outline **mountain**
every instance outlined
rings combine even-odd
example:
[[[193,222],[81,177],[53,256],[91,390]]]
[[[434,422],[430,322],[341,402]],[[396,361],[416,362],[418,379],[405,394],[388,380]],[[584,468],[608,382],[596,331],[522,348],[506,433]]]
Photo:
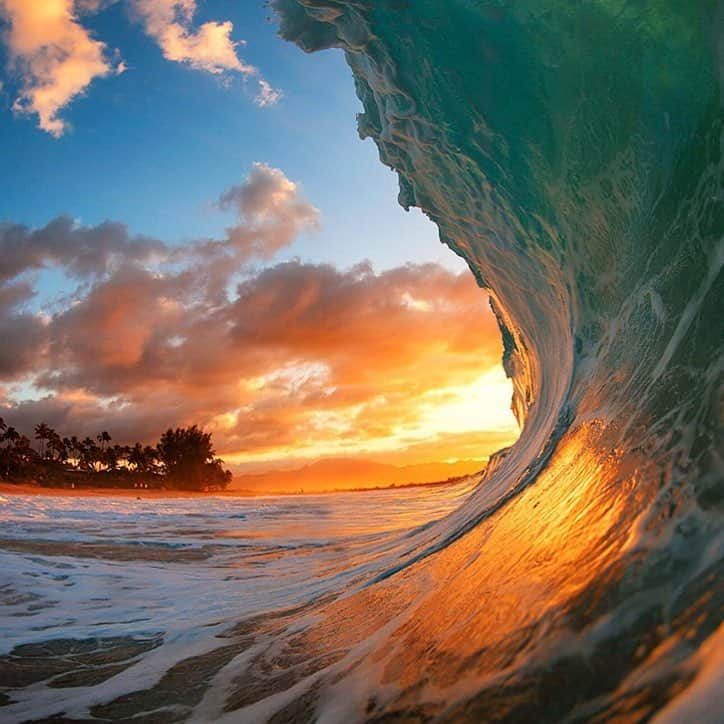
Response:
[[[280,492],[318,492],[332,490],[383,487],[416,483],[431,483],[474,473],[485,467],[485,463],[478,460],[466,460],[453,463],[430,463],[400,466],[359,459],[334,458],[320,460],[295,470],[274,471],[256,474],[235,475],[229,490],[243,490],[257,493]]]

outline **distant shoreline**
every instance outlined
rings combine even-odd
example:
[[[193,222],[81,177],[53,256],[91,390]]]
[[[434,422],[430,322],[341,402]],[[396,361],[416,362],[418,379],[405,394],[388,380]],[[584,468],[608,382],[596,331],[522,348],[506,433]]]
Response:
[[[265,495],[283,495],[287,496],[296,495],[320,495],[355,492],[377,492],[391,490],[396,490],[421,487],[439,487],[459,484],[464,479],[473,477],[477,475],[482,475],[484,471],[482,470],[476,472],[440,481],[420,482],[416,482],[365,487],[345,488],[335,488],[322,490],[276,492],[270,493],[262,493]],[[249,491],[248,495],[255,496],[260,494]],[[234,491],[228,490],[224,494],[228,495]]]
[[[74,488],[43,486],[24,483],[14,483],[3,481],[0,485],[0,495],[34,495],[51,497],[120,497],[149,499],[156,498],[199,498],[212,496],[220,493],[213,493],[196,491],[122,488],[86,487],[78,487]],[[248,497],[240,495],[239,497]]]
[[[478,473],[447,480],[371,487],[344,488],[314,491],[255,491],[242,489],[208,492],[176,490],[88,487],[67,488],[63,487],[49,487],[23,483],[0,482],[0,495],[25,495],[55,497],[114,497],[136,499],[173,499],[218,497],[231,498],[251,498],[273,496],[307,496],[357,492],[376,492],[423,487],[439,487],[457,484],[467,477],[472,477]]]

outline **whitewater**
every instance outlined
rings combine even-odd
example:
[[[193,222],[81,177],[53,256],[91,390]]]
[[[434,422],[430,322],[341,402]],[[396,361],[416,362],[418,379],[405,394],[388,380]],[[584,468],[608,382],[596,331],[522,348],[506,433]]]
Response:
[[[504,343],[503,364],[514,386],[513,409],[523,428],[517,444],[495,456],[483,477],[430,501],[427,492],[370,493],[368,516],[355,531],[317,523],[322,508],[339,520],[355,511],[340,498],[278,504],[279,519],[248,549],[221,532],[238,530],[213,503],[168,503],[153,520],[91,503],[89,520],[73,513],[61,527],[38,502],[7,497],[13,540],[3,548],[3,607],[26,606],[26,615],[3,617],[3,680],[14,670],[18,686],[4,687],[0,719],[61,716],[74,721],[259,721],[720,722],[724,720],[724,274],[723,126],[724,4],[717,1],[535,0],[273,0],[282,36],[309,52],[340,48],[351,69],[361,105],[359,132],[378,146],[381,160],[399,175],[401,205],[421,207],[490,295]],[[56,680],[29,681],[33,657],[67,662]],[[119,587],[119,604],[102,600],[108,585]],[[54,604],[69,581],[71,608]]]

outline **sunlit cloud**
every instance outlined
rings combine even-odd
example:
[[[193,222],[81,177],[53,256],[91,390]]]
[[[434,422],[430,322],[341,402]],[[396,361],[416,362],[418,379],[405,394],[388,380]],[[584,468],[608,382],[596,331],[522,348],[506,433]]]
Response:
[[[410,266],[381,273],[337,270],[327,266],[288,263],[272,266],[240,284],[237,295],[221,307],[206,305],[193,291],[189,278],[180,276],[159,278],[143,270],[121,271],[94,285],[82,302],[55,316],[43,337],[48,352],[42,368],[29,367],[38,385],[54,392],[47,400],[5,411],[6,418],[56,414],[53,423],[75,428],[102,417],[107,428],[119,428],[110,407],[104,416],[86,404],[79,408],[65,396],[69,390],[83,389],[96,397],[124,404],[121,425],[150,438],[173,421],[198,422],[214,428],[219,448],[232,462],[243,463],[289,456],[310,457],[334,454],[393,453],[451,433],[477,440],[479,455],[486,435],[515,437],[515,427],[508,409],[510,390],[499,371],[500,343],[484,297],[469,277],[450,273],[434,265]],[[405,303],[406,293],[426,300],[429,311],[422,312]],[[162,300],[175,288],[178,307],[170,310]],[[463,348],[457,344],[460,334],[470,335]],[[446,456],[462,456],[461,450],[447,449]]]
[[[10,73],[19,82],[13,109],[17,113],[37,116],[39,128],[58,138],[67,130],[67,122],[59,115],[75,99],[86,92],[94,80],[127,71],[118,49],[112,49],[83,25],[83,18],[101,11],[119,0],[0,0],[0,18],[7,22],[2,38],[7,49]],[[238,51],[245,43],[232,39],[233,25],[231,21],[208,21],[194,27],[194,17],[197,9],[195,0],[127,0],[133,16],[138,19],[145,33],[156,42],[165,58],[197,70],[215,74],[237,74],[258,86],[253,100],[260,108],[277,104],[282,94],[264,78],[258,68],[245,62]]]
[[[256,69],[244,63],[237,54],[238,43],[232,40],[233,23],[229,22],[207,22],[194,29],[192,24],[196,9],[196,0],[131,0],[133,9],[140,19],[147,34],[157,42],[165,58],[172,61],[187,64],[196,69],[218,74],[224,71],[237,71],[244,74],[251,75],[256,73]]]
[[[188,65],[194,69],[216,74],[228,72],[239,73],[244,77],[253,80],[259,87],[254,100],[260,108],[275,105],[283,95],[261,76],[259,69],[243,61],[238,51],[245,42],[232,40],[233,25],[232,21],[206,22],[194,29],[193,21],[197,8],[195,0],[130,0],[134,13],[140,20],[147,34],[155,40],[167,60]]]
[[[20,77],[19,94],[12,106],[17,113],[37,114],[40,128],[57,137],[65,131],[66,124],[58,115],[68,103],[86,90],[93,80],[122,70],[122,66],[110,59],[107,45],[92,37],[89,31],[81,25],[75,13],[73,0],[1,0],[0,14],[9,24],[3,35],[12,70]]]

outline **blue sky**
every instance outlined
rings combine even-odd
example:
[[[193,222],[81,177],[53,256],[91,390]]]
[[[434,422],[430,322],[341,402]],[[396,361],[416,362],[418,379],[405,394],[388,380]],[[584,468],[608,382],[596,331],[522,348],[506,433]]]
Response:
[[[438,261],[455,270],[464,267],[437,239],[436,228],[416,210],[406,214],[397,204],[397,177],[379,162],[375,145],[357,136],[355,115],[362,109],[341,52],[331,51],[308,55],[277,37],[277,28],[261,2],[228,3],[211,1],[199,4],[194,24],[212,20],[232,20],[234,41],[247,41],[238,51],[246,62],[254,65],[284,97],[273,107],[258,108],[253,102],[253,83],[234,73],[215,75],[166,60],[158,47],[131,18],[127,3],[117,2],[82,22],[111,49],[117,48],[128,70],[120,74],[95,79],[83,95],[74,99],[61,111],[69,129],[58,139],[38,128],[35,116],[14,114],[11,108],[16,89],[13,74],[6,74],[2,95],[0,133],[5,168],[13,170],[0,179],[0,219],[38,226],[64,212],[89,225],[111,218],[128,224],[132,232],[146,234],[174,243],[207,236],[219,237],[231,219],[211,205],[223,190],[242,181],[256,160],[281,169],[290,179],[301,184],[307,198],[322,212],[321,232],[302,235],[280,258],[299,256],[304,260],[327,261],[346,267],[368,257],[379,270],[410,261]]]

